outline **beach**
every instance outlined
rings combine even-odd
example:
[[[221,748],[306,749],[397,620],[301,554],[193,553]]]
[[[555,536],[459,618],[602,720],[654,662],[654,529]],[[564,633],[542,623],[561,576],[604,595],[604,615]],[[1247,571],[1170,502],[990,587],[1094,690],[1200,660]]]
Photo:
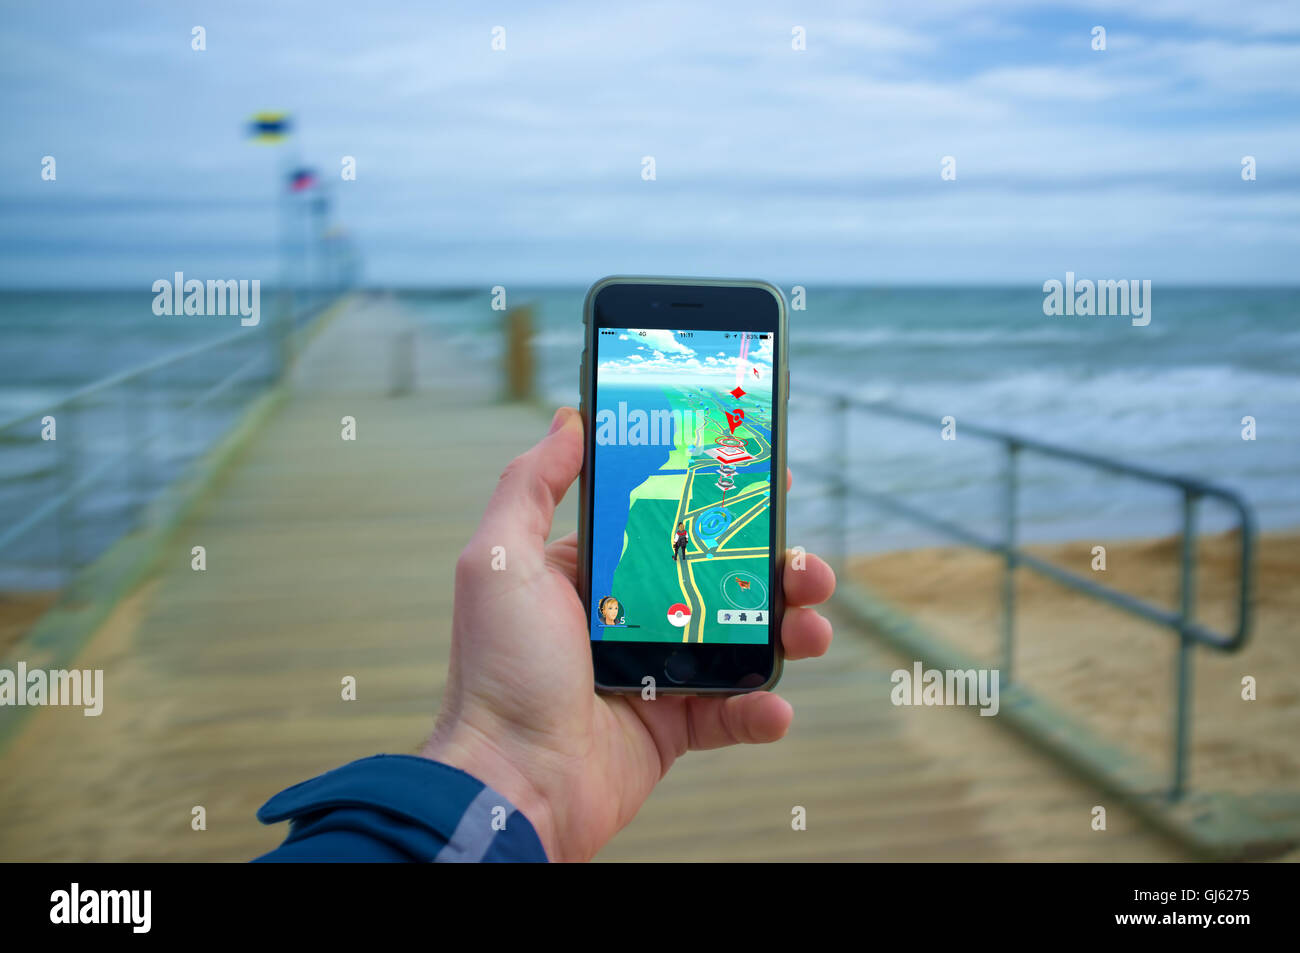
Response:
[[[1195,652],[1190,783],[1193,789],[1240,792],[1295,790],[1300,784],[1300,586],[1300,531],[1265,534],[1258,540],[1254,627],[1242,651],[1228,655],[1203,646]],[[1018,572],[1014,679],[1108,739],[1144,756],[1162,777],[1168,771],[1172,739],[1176,636],[1166,630],[1099,603],[1023,568]],[[968,549],[941,547],[859,557],[851,560],[849,577],[989,667],[997,665],[1001,634],[1002,561],[997,557]],[[1106,572],[1091,571],[1093,540],[1029,546],[1029,552],[1105,584],[1165,607],[1177,606],[1180,546],[1177,537],[1106,544]],[[1230,631],[1236,604],[1236,566],[1240,543],[1233,534],[1204,537],[1198,549],[1198,619],[1222,631]],[[1257,700],[1242,700],[1242,677],[1256,678]]]

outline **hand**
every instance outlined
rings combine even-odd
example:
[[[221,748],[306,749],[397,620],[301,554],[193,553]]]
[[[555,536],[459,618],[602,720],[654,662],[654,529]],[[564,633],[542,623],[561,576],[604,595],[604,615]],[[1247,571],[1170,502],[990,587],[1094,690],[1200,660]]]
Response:
[[[510,799],[535,827],[551,860],[587,860],[630,821],[675,760],[687,751],[780,740],[790,727],[792,707],[769,691],[722,697],[662,695],[652,702],[635,695],[608,696],[595,694],[587,616],[576,588],[577,534],[546,545],[556,507],[581,470],[584,450],[582,419],[574,408],[560,408],[546,437],[505,469],[479,527],[459,558],[456,572],[451,659],[447,691],[433,734],[422,750],[424,756],[461,768]],[[827,600],[834,589],[834,573],[823,561],[809,554],[802,572],[787,566],[782,641],[787,661],[824,655],[832,639],[830,622],[808,606]],[[506,560],[504,570],[493,569],[494,547]]]

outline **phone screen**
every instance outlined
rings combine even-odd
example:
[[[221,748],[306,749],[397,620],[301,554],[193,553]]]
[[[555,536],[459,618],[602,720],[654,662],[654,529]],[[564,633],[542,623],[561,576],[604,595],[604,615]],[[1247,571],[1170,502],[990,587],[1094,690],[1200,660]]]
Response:
[[[773,335],[770,331],[600,327],[595,336],[594,476],[592,493],[591,638],[597,641],[767,644],[770,620],[773,369]]]

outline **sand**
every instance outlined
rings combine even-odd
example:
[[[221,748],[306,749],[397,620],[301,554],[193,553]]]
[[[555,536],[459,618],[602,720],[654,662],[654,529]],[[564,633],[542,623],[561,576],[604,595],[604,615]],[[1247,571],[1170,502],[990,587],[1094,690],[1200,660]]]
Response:
[[[1246,645],[1235,655],[1199,647],[1194,658],[1191,783],[1196,789],[1247,793],[1300,790],[1300,532],[1261,536],[1256,552],[1255,622]],[[1034,572],[1018,571],[1014,678],[1109,739],[1123,743],[1163,773],[1171,766],[1176,637],[1168,630],[1096,602]],[[996,666],[1001,635],[1001,562],[999,558],[960,548],[932,548],[863,557],[851,561],[849,575],[966,651]],[[1177,607],[1179,542],[1176,538],[1106,544],[1106,571],[1091,570],[1093,541],[1028,547],[1033,553],[1094,580],[1171,609]],[[1204,538],[1198,550],[1198,619],[1223,631],[1230,630],[1235,609],[1239,542],[1234,533]],[[1256,679],[1257,700],[1242,700],[1244,676]]]

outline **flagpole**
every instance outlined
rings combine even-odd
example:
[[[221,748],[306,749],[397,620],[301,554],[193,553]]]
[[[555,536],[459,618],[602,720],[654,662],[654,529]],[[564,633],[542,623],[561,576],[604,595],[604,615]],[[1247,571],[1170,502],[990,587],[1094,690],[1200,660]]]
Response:
[[[260,112],[251,117],[249,131],[256,141],[284,146],[279,153],[280,165],[273,193],[273,201],[277,204],[279,240],[279,276],[275,304],[267,332],[272,374],[278,379],[286,373],[291,360],[292,330],[295,314],[299,305],[294,272],[295,242],[294,195],[289,186],[290,179],[299,163],[298,142],[292,117],[284,112]]]

